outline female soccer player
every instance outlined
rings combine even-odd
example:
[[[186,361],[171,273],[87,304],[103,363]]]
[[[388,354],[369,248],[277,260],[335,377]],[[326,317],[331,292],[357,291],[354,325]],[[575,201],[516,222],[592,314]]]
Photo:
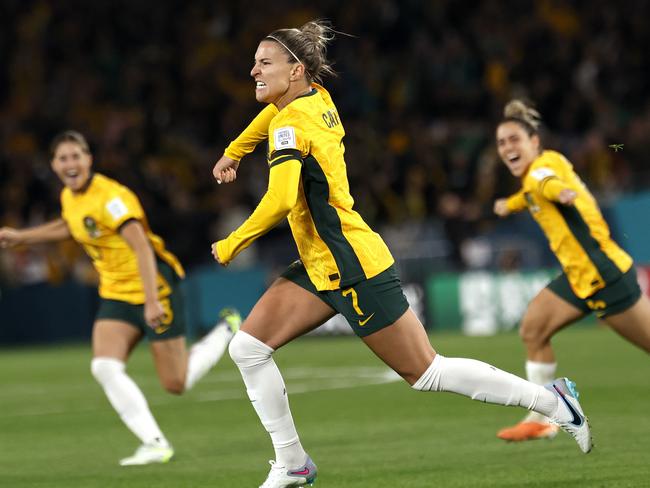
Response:
[[[237,312],[228,309],[222,312],[222,321],[187,353],[184,333],[185,329],[183,303],[178,287],[184,274],[182,266],[173,254],[166,250],[162,239],[151,232],[139,200],[130,190],[111,179],[91,171],[92,157],[86,139],[78,132],[68,131],[57,135],[52,144],[52,168],[65,186],[61,194],[62,214],[60,219],[30,229],[20,230],[5,227],[0,230],[0,247],[64,240],[71,237],[81,244],[91,258],[100,278],[99,293],[101,300],[92,335],[93,357],[90,369],[123,422],[143,442],[135,454],[120,461],[123,466],[168,462],[175,453],[157,424],[141,391],[125,371],[125,363],[136,344],[146,335],[149,339],[154,362],[162,385],[169,393],[180,394],[190,388],[219,360],[241,321]]]
[[[556,278],[531,301],[521,323],[520,333],[527,350],[526,373],[531,382],[543,384],[555,378],[556,360],[550,341],[556,332],[593,311],[619,334],[644,350],[650,352],[650,301],[640,292],[632,259],[610,237],[609,230],[594,198],[575,172],[569,161],[559,153],[551,150],[543,150],[539,133],[539,113],[518,100],[514,100],[506,105],[502,122],[497,126],[496,139],[499,156],[513,175],[522,181],[522,189],[510,198],[495,200],[494,211],[500,218],[527,208],[549,240],[550,247],[561,264],[563,273]],[[513,441],[555,437],[558,429],[543,416],[532,412],[523,421],[512,427],[499,431],[498,438]]]
[[[478,361],[444,357],[434,351],[422,325],[409,307],[401,288],[389,250],[379,235],[373,232],[354,210],[347,179],[343,143],[344,131],[339,114],[328,92],[314,81],[331,72],[326,60],[326,44],[333,37],[331,28],[320,22],[310,22],[298,29],[280,29],[264,38],[259,44],[251,74],[254,79],[256,100],[275,106],[265,109],[230,147],[215,166],[213,173],[218,181],[227,183],[235,180],[239,156],[246,153],[268,133],[269,187],[255,211],[236,231],[213,245],[213,255],[224,267],[253,241],[287,217],[301,257],[262,296],[230,344],[229,352],[241,372],[250,399],[262,423],[271,436],[276,458],[262,488],[310,485],[316,477],[316,467],[301,445],[290,411],[283,379],[271,356],[274,351],[293,339],[317,327],[338,312],[344,315],[354,330],[376,355],[397,372],[416,390],[455,392],[484,402],[521,406],[550,416],[574,437],[584,452],[591,450],[591,435],[572,385],[567,379],[560,379],[544,388]]]

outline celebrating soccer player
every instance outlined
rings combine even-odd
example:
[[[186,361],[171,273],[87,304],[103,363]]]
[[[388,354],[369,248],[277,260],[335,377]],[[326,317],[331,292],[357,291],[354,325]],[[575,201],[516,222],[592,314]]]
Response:
[[[287,217],[300,257],[262,296],[230,344],[230,354],[240,370],[254,409],[271,437],[276,458],[262,488],[278,488],[311,484],[318,469],[301,445],[290,410],[283,379],[272,357],[274,351],[295,338],[317,327],[338,312],[343,314],[355,332],[377,356],[398,373],[416,390],[455,392],[483,402],[521,406],[550,417],[575,437],[582,451],[591,450],[591,435],[572,383],[565,379],[556,380],[544,388],[476,360],[444,357],[433,350],[424,328],[408,305],[393,264],[394,260],[382,238],[369,227],[354,209],[347,178],[343,139],[345,133],[340,115],[327,90],[315,82],[332,71],[326,58],[326,46],[334,31],[324,22],[310,22],[299,28],[276,30],[259,42],[251,73],[256,99],[269,105],[229,147],[214,167],[213,174],[220,183],[235,181],[241,157],[251,151],[257,143],[268,137],[269,182],[267,191],[253,213],[236,231],[213,245],[213,256],[225,266],[256,239]]]
[[[540,117],[537,111],[517,99],[506,105],[503,119],[496,130],[496,139],[499,156],[513,175],[522,181],[522,189],[510,198],[495,200],[494,212],[501,217],[527,209],[539,224],[562,268],[562,273],[556,278],[531,301],[521,323],[520,333],[527,350],[526,370],[528,379],[534,383],[543,384],[554,379],[556,370],[556,360],[550,341],[554,334],[564,327],[593,312],[622,336],[650,353],[650,301],[641,293],[631,257],[611,239],[608,227],[601,214],[596,201],[564,156],[552,150],[543,150],[539,132]],[[558,429],[543,415],[533,412],[515,426],[500,430],[497,437],[512,441],[555,437]]]
[[[127,188],[107,177],[92,171],[92,156],[85,138],[79,132],[67,131],[57,135],[52,144],[52,168],[65,186],[61,194],[62,218],[36,227],[20,230],[5,227],[0,229],[0,247],[35,244],[72,238],[83,246],[99,275],[99,293],[101,300],[92,334],[93,358],[91,362],[92,374],[100,384],[113,407],[126,425],[142,442],[135,454],[120,461],[123,466],[167,462],[173,457],[174,451],[157,424],[140,389],[125,371],[125,363],[136,344],[145,336],[150,340],[152,356],[162,385],[169,393],[180,394],[190,388],[219,360],[241,321],[237,311],[224,309],[220,323],[187,353],[184,333],[185,329],[183,303],[179,288],[184,271],[176,257],[166,249],[162,239],[150,230],[143,210],[137,197]]]

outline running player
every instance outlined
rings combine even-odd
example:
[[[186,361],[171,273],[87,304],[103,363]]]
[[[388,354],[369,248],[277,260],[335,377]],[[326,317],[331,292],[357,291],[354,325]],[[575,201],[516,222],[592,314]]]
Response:
[[[298,29],[281,29],[264,38],[259,44],[251,74],[254,79],[256,100],[275,106],[263,111],[216,164],[213,173],[218,182],[232,182],[236,177],[239,156],[248,152],[268,133],[269,182],[267,191],[254,212],[236,231],[213,245],[213,255],[224,267],[249,244],[287,217],[301,257],[262,296],[230,344],[229,352],[240,370],[254,409],[271,437],[276,457],[262,488],[277,488],[310,484],[316,478],[317,468],[301,445],[291,414],[283,379],[272,357],[274,351],[293,339],[317,327],[338,312],[344,315],[354,330],[375,354],[398,373],[416,390],[455,392],[484,402],[522,406],[549,416],[575,437],[583,453],[591,450],[591,434],[571,383],[565,379],[556,380],[545,388],[475,360],[444,357],[434,351],[423,327],[406,301],[387,246],[354,210],[347,180],[343,141],[344,131],[340,116],[326,89],[314,82],[332,71],[326,60],[326,46],[334,32],[323,22],[310,22]]]
[[[650,301],[641,293],[631,257],[611,239],[608,227],[601,214],[596,201],[574,170],[570,162],[560,153],[550,150],[543,150],[539,133],[540,113],[518,100],[513,100],[505,106],[503,121],[497,126],[496,139],[499,156],[513,175],[522,181],[522,189],[510,198],[495,200],[494,212],[501,217],[527,209],[540,226],[564,271],[531,301],[521,323],[520,333],[527,352],[526,373],[531,382],[542,384],[554,379],[556,371],[556,359],[550,341],[556,332],[593,311],[618,333],[640,348],[650,352]],[[545,416],[532,412],[522,422],[498,432],[498,437],[510,441],[555,437],[558,427],[550,423]]]
[[[175,453],[157,424],[140,389],[125,371],[125,363],[136,344],[145,336],[149,338],[152,356],[162,385],[169,393],[180,394],[192,387],[221,357],[241,321],[237,311],[225,309],[218,325],[187,352],[184,334],[185,327],[182,297],[178,288],[185,272],[176,257],[166,249],[161,238],[151,232],[139,200],[130,190],[111,179],[91,171],[92,156],[85,138],[77,132],[69,131],[57,135],[52,144],[52,168],[65,186],[61,194],[62,214],[60,219],[30,229],[18,230],[5,227],[0,230],[0,246],[5,247],[63,240],[71,237],[83,246],[99,274],[100,305],[92,333],[93,358],[91,362],[92,374],[100,384],[113,407],[126,425],[142,442],[135,454],[120,461],[123,466],[168,462]]]

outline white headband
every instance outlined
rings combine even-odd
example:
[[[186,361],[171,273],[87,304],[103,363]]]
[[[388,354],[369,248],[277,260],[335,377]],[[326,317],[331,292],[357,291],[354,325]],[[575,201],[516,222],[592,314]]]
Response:
[[[303,65],[304,68],[308,75],[312,78],[311,74],[304,63],[300,60],[294,52],[284,43],[276,37],[275,37],[271,35],[265,36],[277,42],[287,50],[299,64]]]

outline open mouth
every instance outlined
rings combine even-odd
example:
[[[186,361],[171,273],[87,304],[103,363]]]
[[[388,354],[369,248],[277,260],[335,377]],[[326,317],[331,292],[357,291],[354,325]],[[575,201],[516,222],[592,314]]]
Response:
[[[260,81],[256,81],[256,90],[258,90],[266,87],[266,84],[264,82]]]
[[[81,174],[79,170],[77,169],[71,170],[68,170],[63,173],[66,184],[73,185],[77,183]]]

